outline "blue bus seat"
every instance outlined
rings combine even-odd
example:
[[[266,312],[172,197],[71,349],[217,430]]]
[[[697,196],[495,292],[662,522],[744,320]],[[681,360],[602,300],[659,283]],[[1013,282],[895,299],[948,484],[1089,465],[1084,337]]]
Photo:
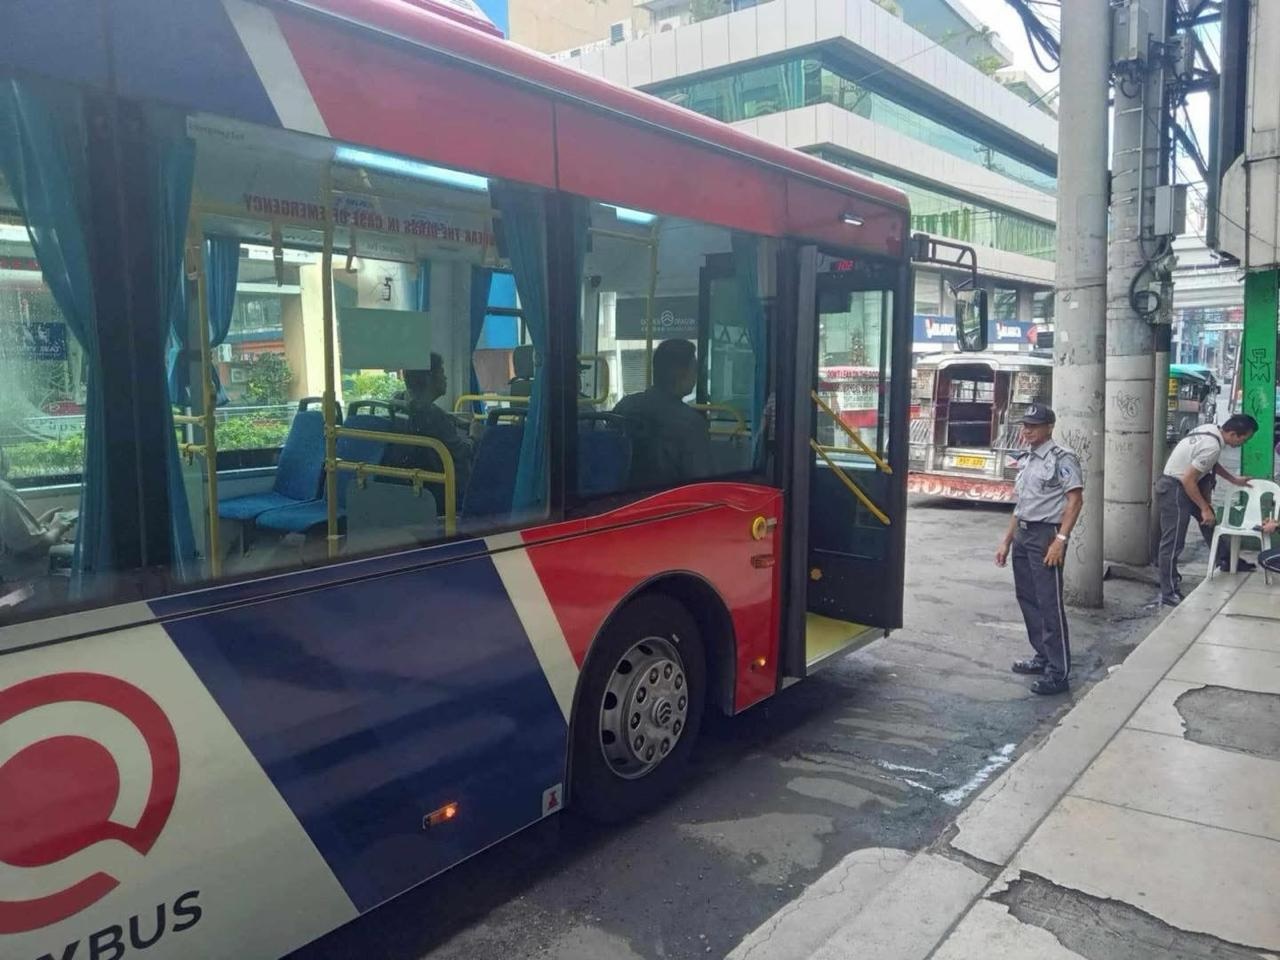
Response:
[[[511,360],[514,376],[509,382],[509,394],[514,397],[531,397],[533,382],[536,371],[536,357],[535,348],[531,345],[523,345],[517,347],[512,351]]]
[[[327,500],[322,491],[322,497],[307,502],[291,504],[267,511],[256,518],[256,525],[261,529],[284,533],[303,533],[313,527],[327,523],[328,515]],[[339,459],[363,462],[377,465],[381,463],[386,447],[386,441],[340,436],[337,442],[337,455]],[[344,426],[348,428],[389,433],[394,429],[391,419],[367,414],[348,416]],[[339,520],[343,520],[348,488],[355,478],[350,471],[340,471],[337,478]]]
[[[583,496],[597,496],[620,492],[626,488],[630,474],[632,454],[631,440],[623,431],[612,429],[598,429],[582,428],[579,432],[577,473],[579,494]]]
[[[461,513],[465,517],[475,517],[503,515],[511,512],[524,429],[523,423],[500,423],[486,428],[473,460],[470,481],[466,491]]]
[[[295,415],[280,454],[272,490],[264,493],[239,496],[220,501],[218,505],[218,514],[221,519],[248,522],[270,510],[314,500],[318,494],[324,459],[324,415],[319,410],[302,410]]]

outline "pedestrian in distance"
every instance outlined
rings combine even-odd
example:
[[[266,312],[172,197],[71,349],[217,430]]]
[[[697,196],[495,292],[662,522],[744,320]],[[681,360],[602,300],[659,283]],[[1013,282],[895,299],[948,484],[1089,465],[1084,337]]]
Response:
[[[1077,454],[1053,440],[1056,413],[1044,404],[1032,404],[1024,413],[1021,437],[1028,449],[1019,455],[1020,467],[1015,486],[1015,507],[1011,521],[996,554],[996,565],[1004,567],[1012,556],[1016,597],[1023,615],[1033,656],[1012,663],[1014,673],[1042,675],[1030,685],[1032,692],[1046,696],[1068,691],[1071,665],[1068,622],[1063,597],[1063,569],[1069,538],[1083,506],[1083,474]]]
[[[1157,563],[1161,590],[1160,602],[1167,606],[1177,606],[1183,599],[1178,561],[1185,544],[1188,525],[1193,519],[1198,521],[1206,545],[1212,544],[1213,528],[1218,521],[1210,500],[1218,476],[1237,486],[1248,486],[1250,480],[1236,476],[1221,466],[1219,460],[1225,447],[1241,447],[1257,430],[1257,421],[1251,416],[1239,414],[1231,417],[1221,426],[1207,424],[1193,430],[1176,445],[1154,487],[1160,523],[1160,543]],[[1220,569],[1228,569],[1227,545],[1224,541],[1220,546],[1217,562]],[[1239,560],[1238,569],[1247,571],[1255,569],[1254,564]]]

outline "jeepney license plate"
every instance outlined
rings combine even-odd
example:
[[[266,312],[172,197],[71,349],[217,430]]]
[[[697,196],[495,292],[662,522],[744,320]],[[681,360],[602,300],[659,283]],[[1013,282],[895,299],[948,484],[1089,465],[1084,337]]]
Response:
[[[957,467],[981,469],[985,469],[988,464],[987,458],[980,456],[973,456],[959,455],[954,458],[954,462]]]

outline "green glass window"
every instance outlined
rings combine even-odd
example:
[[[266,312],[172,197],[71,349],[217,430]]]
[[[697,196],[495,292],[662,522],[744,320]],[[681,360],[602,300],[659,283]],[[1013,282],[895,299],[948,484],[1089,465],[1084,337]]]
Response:
[[[648,88],[648,92],[728,123],[821,103],[830,103],[910,138],[1049,194],[1056,191],[1056,176],[951,128],[945,123],[904,106],[885,94],[849,76],[847,67],[835,68],[819,58],[796,58],[748,70],[720,74],[692,82],[663,84]]]

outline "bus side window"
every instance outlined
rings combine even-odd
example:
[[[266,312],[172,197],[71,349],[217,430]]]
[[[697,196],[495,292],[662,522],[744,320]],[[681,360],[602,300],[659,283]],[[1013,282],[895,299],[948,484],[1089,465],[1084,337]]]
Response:
[[[105,403],[91,260],[94,235],[88,211],[89,184],[82,156],[88,151],[82,96],[74,88],[38,79],[6,78],[0,102],[0,204],[0,625],[60,612],[68,607],[107,602],[114,588],[112,543],[109,538],[107,435],[102,418]],[[94,457],[90,491],[83,490],[86,458]]]
[[[580,342],[582,346],[576,494],[581,499],[667,488],[710,478],[747,475],[764,468],[767,443],[769,317],[772,310],[775,248],[771,240],[694,222],[591,202],[588,206],[590,240],[583,274]]]
[[[195,145],[183,285],[185,322],[176,325],[169,377],[184,453],[184,491],[170,517],[191,527],[191,560],[173,579],[188,584],[420,546],[452,537],[534,522],[547,516],[547,384],[536,375],[546,345],[544,192],[370,150],[207,116],[166,118],[156,130],[183,130]],[[513,390],[515,356],[528,360],[521,391]],[[215,424],[211,437],[203,428],[209,412]],[[334,463],[329,460],[326,436],[333,436]],[[330,393],[337,402],[326,412],[323,398]]]

